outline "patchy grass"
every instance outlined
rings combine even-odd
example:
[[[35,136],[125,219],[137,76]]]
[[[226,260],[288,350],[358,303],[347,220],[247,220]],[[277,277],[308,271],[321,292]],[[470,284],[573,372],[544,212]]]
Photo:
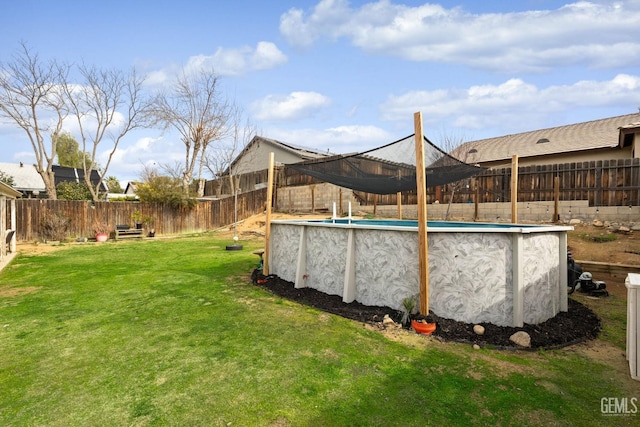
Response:
[[[616,234],[610,233],[588,234],[582,233],[578,235],[582,240],[598,243],[603,243],[612,242],[618,240],[618,236]]]
[[[600,402],[603,397],[633,397],[616,370],[571,351],[523,352],[474,351],[466,345],[446,344],[421,336],[409,342],[398,342],[356,323],[278,298],[250,284],[249,275],[259,260],[250,252],[261,246],[261,241],[243,242],[243,251],[224,251],[226,242],[207,234],[188,238],[77,245],[36,256],[19,255],[0,275],[0,425],[18,426],[27,425],[65,426],[74,425],[225,425],[330,426],[519,425],[634,425],[638,416],[612,418],[601,415]]]

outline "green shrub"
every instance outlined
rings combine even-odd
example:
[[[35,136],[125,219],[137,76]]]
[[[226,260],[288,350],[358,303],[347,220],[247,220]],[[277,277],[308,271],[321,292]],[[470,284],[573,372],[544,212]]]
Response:
[[[90,191],[85,183],[73,182],[61,182],[56,186],[57,198],[65,200],[91,200],[92,198]]]

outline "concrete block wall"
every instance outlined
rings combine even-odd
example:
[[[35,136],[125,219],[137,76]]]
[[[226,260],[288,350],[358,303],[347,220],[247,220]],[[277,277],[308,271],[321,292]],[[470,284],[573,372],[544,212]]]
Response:
[[[586,223],[590,223],[596,220],[620,223],[640,223],[640,206],[589,207],[588,201],[561,201],[558,208],[560,220],[564,222],[568,222],[573,219],[578,219]],[[518,202],[518,222],[553,223],[554,202]],[[478,206],[478,221],[497,222],[511,222],[511,203],[485,203]],[[474,204],[452,204],[449,211],[449,220],[473,221],[475,209]],[[447,204],[428,204],[427,209],[427,215],[430,220],[444,220],[447,216]],[[397,206],[376,206],[376,216],[397,218]],[[417,207],[414,205],[402,207],[403,219],[417,219]],[[373,206],[360,206],[360,212],[373,213]]]
[[[286,187],[277,189],[275,210],[281,212],[311,212],[313,195],[315,210],[331,213],[334,201],[339,211],[340,194],[342,197],[342,213],[338,212],[339,216],[347,213],[349,201],[351,202],[353,215],[373,214],[375,206],[360,206],[350,190],[326,183],[310,186]],[[623,223],[640,223],[640,206],[590,207],[588,201],[559,201],[559,211],[560,221],[568,222],[574,218],[589,223],[595,220]],[[518,202],[518,222],[553,223],[554,201]],[[457,203],[450,206],[446,204],[428,204],[427,215],[430,220],[444,220],[447,216],[447,209],[449,209],[448,220],[474,221],[475,205],[471,203]],[[511,203],[507,202],[482,203],[478,207],[478,221],[497,222],[511,222]],[[374,214],[379,217],[398,218],[398,205],[377,205]],[[402,205],[402,219],[417,219],[417,205]]]
[[[312,212],[312,207],[317,211],[326,211],[332,214],[333,208],[333,203],[336,202],[336,210],[340,211],[340,199],[342,198],[342,215],[348,212],[349,201],[351,204],[353,213],[360,209],[358,201],[354,198],[351,190],[327,183],[322,183],[308,186],[288,187],[278,188],[276,193],[275,210],[282,212]],[[341,214],[339,211],[337,213],[339,217]]]

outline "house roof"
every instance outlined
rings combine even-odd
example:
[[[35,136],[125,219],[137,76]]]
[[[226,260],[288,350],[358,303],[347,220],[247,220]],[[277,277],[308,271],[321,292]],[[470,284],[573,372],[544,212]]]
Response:
[[[480,163],[511,159],[513,155],[523,158],[597,149],[622,147],[622,132],[630,133],[636,130],[640,131],[640,113],[626,115],[544,129],[468,142],[455,149],[456,156],[465,162]]]
[[[0,182],[0,196],[8,196],[12,198],[15,198],[21,196],[21,193],[10,186],[1,181]]]
[[[84,182],[84,170],[76,168],[53,165],[52,170],[54,174],[55,183],[56,187],[60,182]],[[99,182],[100,176],[97,170],[91,170],[90,180],[95,186]],[[102,191],[108,191],[107,185],[103,181],[102,186]]]
[[[284,143],[280,141],[260,136],[255,136],[236,158],[231,163],[230,167],[232,167],[250,150],[253,145],[260,143],[265,143],[300,157],[301,160],[307,160],[321,158],[330,155],[329,153],[325,153],[315,150]],[[228,173],[228,168],[224,173],[224,174]]]
[[[21,163],[0,163],[0,170],[13,178],[14,183],[13,187],[17,190],[24,191],[45,191],[45,187],[43,179],[37,171],[34,165],[28,165]]]
[[[25,192],[45,192],[46,190],[43,179],[36,170],[35,165],[28,165],[21,163],[0,163],[0,170],[13,178],[14,182],[13,187],[17,190]],[[54,165],[52,168],[54,175],[56,185],[60,183],[69,181],[74,182],[82,182],[84,178],[84,170]],[[95,185],[99,180],[99,176],[98,171],[94,170],[91,173],[91,180]],[[103,181],[103,189],[107,191],[106,186]]]

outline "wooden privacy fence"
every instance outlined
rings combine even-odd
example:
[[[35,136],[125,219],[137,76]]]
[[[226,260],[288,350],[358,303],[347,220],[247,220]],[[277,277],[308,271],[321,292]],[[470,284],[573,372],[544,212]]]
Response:
[[[518,167],[518,202],[554,201],[554,180],[557,176],[559,183],[559,201],[588,200],[590,206],[640,206],[640,159],[630,159],[608,160]],[[511,202],[511,168],[500,168],[486,171],[474,178],[438,187],[429,187],[427,193],[427,203],[448,203],[453,196],[453,203],[481,202]],[[322,181],[284,166],[276,167],[276,187],[281,188],[317,184]],[[362,205],[397,205],[397,194],[381,195],[354,191],[354,195]],[[254,190],[256,186],[266,184],[266,170],[241,175],[239,179],[241,192]],[[416,192],[403,192],[400,196],[403,205],[412,205],[417,203]],[[219,185],[217,181],[207,181],[207,195],[214,195],[213,188],[228,190],[227,180]]]
[[[71,220],[66,238],[94,237],[93,224],[95,220],[106,222],[113,233],[117,225],[126,224],[133,226],[133,213],[139,211],[141,218],[151,218],[157,235],[165,235],[208,231],[233,223],[235,215],[235,197],[228,197],[223,199],[200,201],[194,208],[173,208],[167,203],[117,202],[99,202],[54,200],[20,199],[16,200],[17,229],[16,238],[21,241],[38,240],[42,238],[41,221],[47,215],[57,213]],[[250,216],[265,211],[266,188],[238,195],[237,206],[238,221]]]
[[[590,206],[640,206],[640,159],[630,159],[610,160],[518,167],[518,202],[554,201],[554,180],[557,176],[559,183],[559,201],[587,200]],[[453,197],[453,203],[482,202],[511,202],[511,168],[500,168],[486,171],[476,177],[443,186],[428,188],[427,203],[448,203]],[[368,193],[354,192],[361,205],[396,205],[398,195],[377,195]],[[417,203],[416,195],[412,192],[401,193],[402,204],[409,205]]]

